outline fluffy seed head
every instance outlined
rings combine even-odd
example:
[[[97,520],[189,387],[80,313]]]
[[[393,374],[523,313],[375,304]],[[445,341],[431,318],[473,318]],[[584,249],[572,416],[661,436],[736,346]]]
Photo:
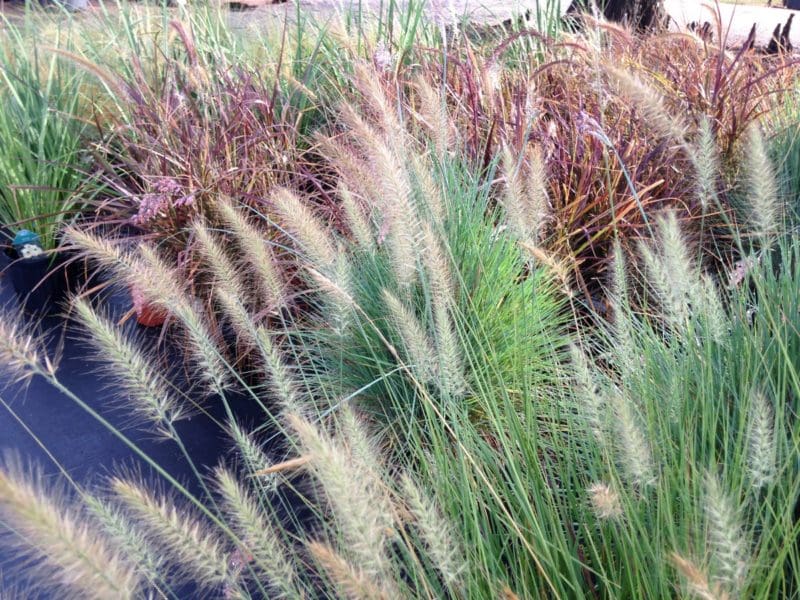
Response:
[[[714,579],[730,590],[737,591],[741,590],[748,567],[748,546],[740,523],[739,510],[730,497],[724,493],[717,477],[709,473],[706,479],[706,503],[708,542],[712,560]]]
[[[369,223],[361,207],[353,195],[345,184],[339,185],[339,194],[350,231],[356,241],[362,250],[369,252],[375,251],[375,240]]]
[[[303,404],[300,389],[291,371],[282,358],[279,350],[274,341],[273,337],[268,330],[260,326],[255,333],[256,343],[268,380],[268,385],[284,411],[296,414],[304,414],[308,411]],[[259,468],[265,468],[266,464]]]
[[[241,275],[220,241],[203,222],[198,220],[192,226],[198,249],[204,258],[215,289],[230,299],[236,298],[243,307],[247,304],[246,294]],[[233,317],[234,323],[239,319],[238,315],[228,315]]]
[[[229,434],[235,445],[236,450],[243,460],[246,470],[252,477],[257,478],[258,485],[267,493],[276,491],[278,480],[276,474],[262,475],[254,475],[258,472],[262,472],[272,466],[273,462],[264,451],[261,445],[257,442],[252,433],[248,432],[240,425],[234,421],[229,424]]]
[[[44,488],[41,470],[24,468],[17,458],[9,457],[0,471],[0,517],[13,527],[16,533],[6,538],[6,543],[17,546],[21,553],[40,559],[35,568],[41,571],[38,581],[51,583],[55,587],[80,597],[101,600],[109,598],[134,598],[139,584],[139,576],[123,557],[112,549],[108,542],[76,508],[70,506],[59,491]]]
[[[614,240],[611,269],[610,298],[613,314],[614,353],[624,381],[635,379],[638,375],[638,367],[641,357],[635,346],[635,334],[634,323],[631,317],[625,255],[618,240]]]
[[[265,233],[249,222],[241,211],[234,207],[231,202],[221,201],[219,205],[220,214],[230,230],[251,271],[254,275],[265,304],[273,309],[284,305],[286,297],[286,288],[279,271],[275,265],[275,256],[265,238]]]
[[[114,477],[111,481],[111,487],[118,497],[137,519],[138,523],[147,530],[153,543],[161,547],[163,552],[175,557],[177,564],[188,575],[207,585],[220,586],[231,583],[230,571],[222,540],[205,524],[186,507],[177,505],[172,498],[158,496],[140,484]]]
[[[237,342],[244,344],[249,348],[256,346],[255,334],[257,326],[254,317],[245,305],[242,296],[231,291],[228,286],[223,285],[214,289],[214,295],[218,301],[224,316],[235,332],[237,336]]]
[[[621,517],[623,513],[618,493],[606,483],[602,482],[595,482],[588,489],[593,510],[600,520],[612,520]]]
[[[158,553],[148,541],[143,534],[120,508],[103,498],[86,494],[83,499],[88,512],[96,520],[111,543],[124,555],[129,557],[139,571],[151,582],[157,582],[163,575],[164,557]]]
[[[144,245],[139,248],[143,273],[147,273],[147,284],[143,289],[150,292],[149,297],[162,306],[171,310],[178,319],[188,338],[188,349],[195,363],[196,369],[195,373],[207,384],[209,393],[223,396],[230,382],[225,361],[219,350],[214,336],[209,329],[206,319],[198,308],[197,303],[180,289],[176,282],[182,281],[180,275],[163,260],[153,248]]]
[[[390,596],[382,589],[380,585],[356,566],[348,561],[327,544],[312,542],[307,545],[311,554],[324,570],[327,575],[339,591],[343,598],[350,600],[389,600]]]
[[[764,392],[756,391],[751,395],[751,401],[749,421],[747,433],[748,459],[748,466],[751,482],[754,488],[758,489],[767,485],[774,479],[776,470],[776,451],[773,410],[770,402]]]
[[[453,314],[456,299],[453,278],[450,267],[441,243],[430,224],[426,223],[423,227],[424,253],[424,262],[429,284],[434,321],[436,346],[439,368],[439,386],[445,397],[456,398],[466,393],[467,385],[464,374],[460,343],[457,334]]]
[[[626,70],[611,66],[608,66],[606,70],[611,79],[617,86],[621,93],[629,98],[645,120],[659,136],[672,140],[681,145],[685,145],[685,136],[688,129],[687,125],[680,117],[671,114],[667,108],[663,97],[653,86]]]
[[[719,155],[716,141],[710,121],[706,118],[702,118],[697,141],[690,154],[695,170],[697,191],[697,195],[704,213],[708,211],[709,207],[716,206],[718,201],[717,188],[717,183],[720,172]]]
[[[323,290],[327,291],[327,317],[329,325],[332,331],[342,338],[353,321],[353,312],[355,305],[353,298],[354,277],[350,261],[346,253],[340,247],[330,280],[333,284],[333,288],[323,285]]]
[[[327,231],[317,217],[310,209],[296,194],[282,187],[274,192],[272,199],[280,224],[284,226],[315,267],[325,273],[329,273],[333,270],[337,257],[336,248]]]
[[[0,311],[0,370],[17,381],[29,380],[36,372],[43,368],[52,375],[55,371],[55,367],[48,359],[42,349],[40,341],[30,332],[20,325],[24,320],[22,315],[5,311]]]
[[[713,339],[718,343],[724,343],[727,335],[730,329],[730,321],[722,302],[718,288],[710,275],[704,273],[701,277],[699,288],[699,297],[696,301],[700,302],[700,312],[708,332]]]
[[[72,301],[76,319],[88,333],[87,340],[95,349],[99,359],[104,361],[133,402],[132,412],[143,419],[147,423],[155,426],[158,433],[170,439],[173,435],[173,423],[187,416],[184,409],[170,391],[169,383],[165,380],[160,370],[135,342],[125,337],[119,328],[97,312],[88,301],[79,298]]]
[[[302,453],[311,457],[309,467],[320,484],[329,502],[346,547],[348,558],[352,557],[353,564],[369,578],[378,581],[392,581],[392,569],[387,553],[387,532],[393,531],[393,518],[390,502],[374,468],[374,463],[363,459],[363,449],[370,444],[361,428],[356,428],[349,432],[363,439],[349,442],[335,440],[328,434],[319,430],[306,421],[289,414],[287,419],[295,433]],[[352,448],[361,448],[362,452],[354,452]],[[342,411],[350,410],[343,406]]]
[[[429,336],[415,314],[398,300],[396,296],[387,290],[384,290],[384,301],[394,325],[398,332],[403,344],[403,354],[409,358],[411,369],[423,384],[430,384],[438,381],[438,372],[436,354]]]
[[[354,65],[355,76],[354,81],[366,104],[366,108],[373,118],[375,122],[379,123],[385,137],[400,146],[397,151],[401,157],[406,154],[404,146],[407,135],[398,115],[397,105],[387,92],[382,83],[383,78],[376,71],[374,67],[358,60]]]
[[[340,181],[354,194],[364,200],[370,208],[379,206],[382,192],[378,181],[374,174],[371,162],[366,157],[359,155],[359,146],[355,143],[351,144],[341,137],[333,138],[317,135],[316,139],[320,152],[328,159],[339,175]]]
[[[619,312],[623,306],[627,305],[628,301],[628,292],[627,269],[626,261],[624,252],[618,239],[613,242],[610,289],[611,300],[614,304],[615,312]]]
[[[342,121],[351,127],[354,143],[363,151],[377,184],[377,195],[374,200],[382,218],[382,239],[384,236],[392,259],[392,266],[397,280],[401,287],[409,287],[417,278],[417,244],[416,235],[419,230],[419,217],[410,183],[410,178],[404,162],[404,154],[398,154],[395,139],[390,143],[351,107],[346,104],[341,107]]]
[[[419,78],[416,83],[416,87],[419,97],[418,110],[420,123],[424,126],[434,143],[434,148],[438,157],[444,157],[455,142],[457,135],[453,122],[448,115],[446,103],[442,94],[437,90],[424,78]]]
[[[420,213],[431,219],[433,224],[440,227],[444,225],[446,214],[446,206],[447,200],[445,190],[435,179],[435,169],[428,155],[416,155],[411,156],[411,168],[419,191],[420,199],[418,206]]]
[[[388,148],[384,146],[379,148],[378,163],[376,168],[380,170],[382,185],[385,194],[382,206],[385,221],[388,225],[388,242],[396,278],[401,287],[408,287],[416,280],[417,270],[417,242],[415,233],[418,229],[419,220],[413,201],[407,174]]]
[[[125,262],[127,256],[125,252],[117,245],[112,244],[109,239],[101,237],[79,229],[75,227],[68,227],[64,229],[64,240],[74,248],[83,252],[94,261],[102,268],[115,270],[120,263]]]
[[[243,551],[252,557],[252,561],[260,572],[264,573],[272,588],[271,598],[301,598],[302,594],[297,585],[297,575],[286,548],[272,523],[264,514],[258,503],[229,470],[219,466],[215,471],[217,487],[224,503],[228,520],[233,523],[233,528],[244,545]]]
[[[654,247],[644,244],[640,244],[640,253],[647,269],[648,281],[661,306],[663,314],[672,327],[679,331],[685,331],[690,318],[703,305],[704,297],[700,274],[689,252],[689,246],[682,234],[675,211],[668,211],[658,217],[658,237]]]
[[[402,479],[402,488],[411,513],[414,517],[422,539],[432,562],[440,573],[445,583],[456,596],[461,596],[460,592],[463,588],[459,576],[466,566],[463,548],[449,524],[437,506],[423,492],[409,476],[405,475]]]
[[[692,561],[683,557],[677,553],[673,553],[670,557],[677,570],[685,578],[688,588],[689,593],[700,600],[730,600],[730,595],[724,591],[719,583],[711,584],[708,575]]]
[[[547,197],[545,172],[539,151],[531,148],[521,162],[509,146],[504,146],[502,156],[502,164],[505,175],[505,193],[502,199],[508,224],[518,239],[534,246],[538,245],[544,221],[547,215]]]
[[[306,269],[310,277],[319,287],[321,304],[327,328],[342,339],[353,319],[353,312],[357,307],[353,292],[353,276],[351,263],[344,251],[340,250],[329,274],[310,267]]]
[[[576,393],[583,418],[598,442],[604,443],[606,426],[605,421],[606,408],[604,399],[589,361],[584,351],[574,344],[570,348],[572,360],[571,362],[574,374],[574,381],[577,387]]]
[[[147,245],[139,245],[137,254],[127,253],[93,235],[73,229],[68,230],[67,239],[75,246],[81,249],[102,267],[113,272],[129,285],[135,287],[151,302],[175,315],[189,338],[189,348],[198,368],[197,374],[207,383],[212,394],[222,394],[227,386],[227,372],[224,362],[217,349],[214,340],[194,302],[180,285],[182,279],[179,273],[165,262],[154,249]]]
[[[612,404],[614,412],[617,435],[619,461],[628,482],[634,485],[640,490],[653,484],[656,479],[655,470],[653,464],[650,446],[647,442],[646,433],[642,427],[634,404],[625,392],[620,391],[614,394]]]
[[[778,190],[774,171],[763,136],[758,126],[754,124],[749,127],[747,134],[747,146],[744,152],[744,174],[746,193],[746,204],[748,211],[748,224],[751,229],[759,238],[764,247],[769,247],[777,234],[782,210],[778,197]]]
[[[238,290],[242,287],[239,281],[239,274],[217,237],[202,220],[196,220],[192,225],[192,231],[202,254],[216,283],[224,283],[233,286]]]

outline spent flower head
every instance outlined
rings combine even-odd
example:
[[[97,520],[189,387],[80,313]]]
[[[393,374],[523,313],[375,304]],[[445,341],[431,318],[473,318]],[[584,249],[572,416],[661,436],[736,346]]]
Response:
[[[603,482],[596,482],[591,485],[588,490],[592,507],[598,518],[602,520],[616,519],[622,516],[623,512],[618,493],[608,484]]]

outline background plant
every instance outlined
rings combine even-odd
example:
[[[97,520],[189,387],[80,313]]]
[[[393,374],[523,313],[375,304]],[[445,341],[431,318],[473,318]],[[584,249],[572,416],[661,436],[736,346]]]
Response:
[[[782,191],[786,195],[789,209],[794,214],[797,209],[797,200],[800,195],[800,182],[797,175],[800,171],[799,155],[800,147],[798,139],[797,126],[799,116],[796,96],[789,94],[781,108],[773,113],[770,126],[771,136],[771,156],[779,174],[779,181]]]
[[[11,27],[4,27],[3,36],[6,41],[0,57],[0,74],[3,84],[0,115],[0,220],[6,225],[30,229],[38,233],[45,248],[53,248],[60,223],[71,220],[84,203],[81,194],[91,176],[91,168],[85,159],[89,128],[85,120],[89,113],[85,105],[92,101],[85,96],[84,74],[59,60],[55,54],[41,48],[28,35]]]
[[[274,184],[287,179],[286,165],[297,162],[295,131],[299,115],[282,112],[276,86],[251,68],[215,65],[215,72],[197,56],[197,50],[180,24],[174,24],[182,37],[187,61],[169,58],[157,80],[150,83],[140,67],[135,67],[133,79],[114,83],[124,92],[122,117],[107,130],[103,148],[108,164],[106,178],[115,198],[103,202],[100,209],[112,212],[114,218],[131,223],[152,237],[181,250],[186,246],[186,227],[195,216],[202,215],[211,222],[215,217],[214,205],[219,196],[232,197],[254,206],[262,205]]]
[[[450,60],[447,81],[449,115],[474,158],[485,164],[497,149],[508,144],[521,154],[530,145],[538,150],[549,183],[550,213],[544,246],[570,259],[576,286],[588,303],[597,304],[611,240],[620,235],[625,246],[628,240],[651,235],[653,215],[667,207],[677,208],[696,236],[701,234],[711,253],[716,236],[731,236],[726,224],[734,220],[732,192],[741,142],[750,124],[781,104],[783,91],[789,88],[797,70],[791,58],[767,60],[747,50],[733,54],[682,35],[635,36],[617,26],[590,21],[587,32],[573,41],[543,41],[543,56],[522,54],[529,62],[521,64],[515,49],[522,39],[540,34],[523,31],[510,36],[491,53],[470,52],[466,58]],[[704,212],[708,198],[697,194],[696,178],[685,175],[697,170],[697,161],[689,150],[699,144],[704,134],[707,152],[720,162],[709,185],[720,205]],[[710,133],[702,134],[703,123],[709,124]]]

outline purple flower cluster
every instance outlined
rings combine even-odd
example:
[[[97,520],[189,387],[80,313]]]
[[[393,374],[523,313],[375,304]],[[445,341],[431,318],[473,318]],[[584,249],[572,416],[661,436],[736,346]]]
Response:
[[[171,209],[180,208],[190,206],[194,203],[194,194],[185,195],[183,188],[176,179],[168,178],[159,179],[153,186],[153,192],[145,194],[140,198],[137,212],[131,219],[132,223],[140,226],[164,216]]]

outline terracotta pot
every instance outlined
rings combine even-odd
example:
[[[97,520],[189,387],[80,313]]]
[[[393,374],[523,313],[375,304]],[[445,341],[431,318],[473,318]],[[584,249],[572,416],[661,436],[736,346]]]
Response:
[[[138,324],[147,327],[157,327],[163,325],[168,315],[166,310],[147,301],[143,293],[134,286],[130,286],[130,292],[132,301]]]

